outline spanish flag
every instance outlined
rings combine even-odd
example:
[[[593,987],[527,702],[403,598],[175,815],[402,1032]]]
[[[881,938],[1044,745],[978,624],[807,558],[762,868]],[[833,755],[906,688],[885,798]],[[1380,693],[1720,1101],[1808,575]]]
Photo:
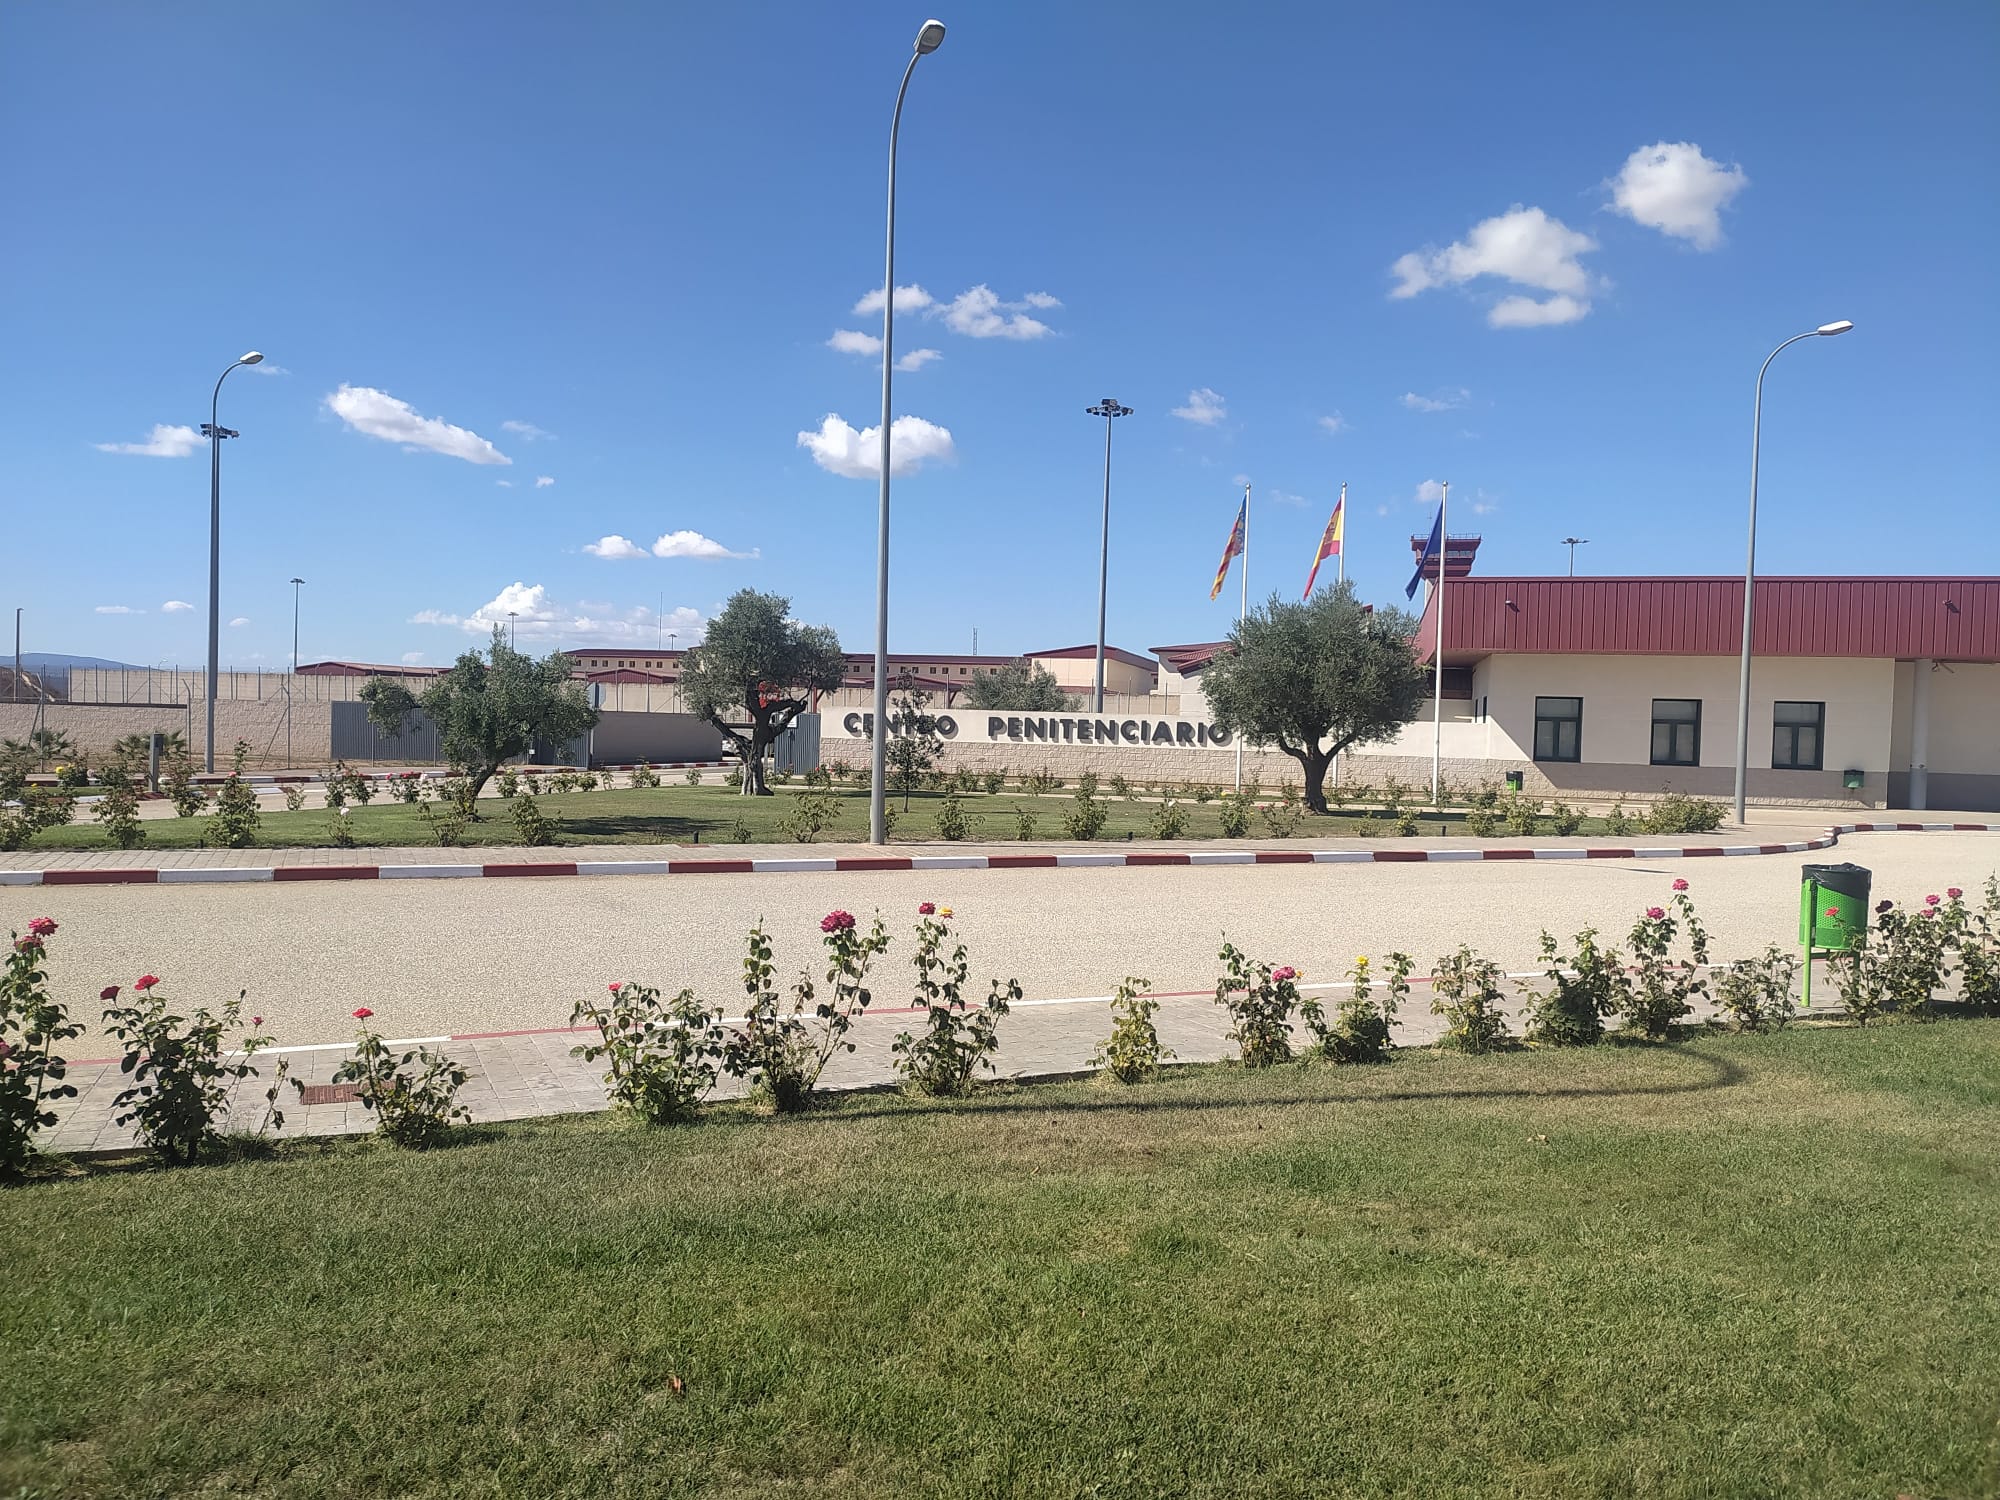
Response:
[[[1342,498],[1337,502],[1324,532],[1310,572],[1302,599],[1310,598],[1320,563],[1330,557],[1341,556],[1344,521],[1344,484]]]
[[[1244,551],[1248,498],[1247,493],[1223,555],[1211,591],[1211,601],[1218,596],[1225,581],[1232,560]]]

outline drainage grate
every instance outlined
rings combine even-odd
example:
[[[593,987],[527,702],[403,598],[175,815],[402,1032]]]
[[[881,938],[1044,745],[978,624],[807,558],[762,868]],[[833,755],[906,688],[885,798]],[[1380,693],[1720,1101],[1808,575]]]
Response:
[[[305,1085],[301,1097],[301,1103],[306,1106],[355,1102],[359,1096],[358,1085],[353,1083]]]

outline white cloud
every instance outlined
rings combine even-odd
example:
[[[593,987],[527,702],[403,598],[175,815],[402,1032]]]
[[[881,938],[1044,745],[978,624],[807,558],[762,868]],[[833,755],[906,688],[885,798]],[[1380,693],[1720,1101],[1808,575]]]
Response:
[[[495,627],[512,630],[518,642],[533,642],[545,648],[590,645],[653,645],[663,631],[677,632],[679,645],[692,645],[706,630],[700,611],[682,605],[662,615],[645,605],[622,609],[612,604],[588,603],[570,604],[552,600],[543,584],[529,585],[518,581],[502,589],[495,598],[466,615],[431,608],[412,615],[412,623],[456,627],[473,636],[487,637]]]
[[[155,424],[144,441],[127,443],[99,443],[94,446],[101,451],[120,454],[176,458],[189,456],[205,445],[206,441],[195,428],[178,425]]]
[[[534,483],[534,488],[541,489],[553,486],[556,482],[552,476],[538,476]]]
[[[260,375],[273,376],[286,376],[292,373],[289,369],[268,360],[264,360],[255,365],[245,367]]]
[[[904,372],[913,372],[922,368],[925,364],[942,357],[941,351],[933,348],[919,348],[904,354],[895,360],[895,369]]]
[[[1042,310],[1061,304],[1046,293],[1034,293],[1018,302],[1003,301],[983,282],[962,293],[948,304],[932,310],[953,331],[972,338],[1039,339],[1053,332],[1047,324],[1027,315],[1027,308]]]
[[[863,331],[842,329],[836,330],[826,342],[826,346],[838,352],[864,355],[874,355],[880,352],[882,345],[880,337]]]
[[[1476,489],[1471,504],[1471,508],[1474,514],[1483,516],[1495,513],[1500,509],[1500,498],[1481,489]]]
[[[1425,480],[1417,486],[1413,500],[1417,505],[1436,505],[1443,497],[1443,488],[1441,482],[1434,480]]]
[[[1489,310],[1487,318],[1489,326],[1496,328],[1551,326],[1577,321],[1588,314],[1591,304],[1566,295],[1557,295],[1541,301],[1522,295],[1513,295],[1503,299]]]
[[[194,607],[190,602],[175,600],[168,600],[162,606],[162,612],[171,613],[191,611]]]
[[[920,285],[898,286],[895,290],[895,311],[899,314],[908,314],[921,311],[934,305],[933,297]],[[851,309],[855,315],[879,314],[883,310],[884,298],[881,288],[875,288],[866,293]]]
[[[510,465],[512,460],[498,451],[490,441],[469,430],[437,419],[420,416],[409,404],[377,389],[344,384],[324,399],[325,405],[356,431],[386,441],[402,444],[408,450],[428,450],[480,465]]]
[[[95,612],[104,615],[133,615],[146,613],[143,609],[120,605],[101,605],[95,607]]]
[[[681,530],[663,534],[657,538],[651,549],[654,556],[666,558],[725,559],[757,558],[760,554],[756,548],[747,553],[732,551],[715,541],[693,530]],[[896,436],[892,425],[892,443]]]
[[[501,479],[496,481],[497,487],[510,488],[514,487],[512,480]]]
[[[1572,321],[1587,314],[1594,280],[1577,257],[1597,249],[1596,241],[1540,210],[1516,205],[1504,214],[1479,222],[1464,239],[1439,250],[1429,248],[1401,256],[1390,269],[1399,279],[1389,296],[1404,300],[1432,287],[1459,286],[1488,276],[1554,295],[1543,304],[1521,295],[1508,298],[1488,316],[1494,327],[1521,327]]]
[[[585,544],[582,549],[584,553],[606,559],[619,560],[645,558],[648,554],[643,547],[622,535],[612,534],[601,537],[597,542]]]
[[[1220,423],[1227,418],[1226,398],[1212,389],[1204,387],[1190,391],[1186,404],[1171,410],[1172,415],[1199,425],[1210,426]]]
[[[531,423],[512,419],[507,419],[500,424],[502,430],[520,436],[524,441],[553,440],[555,435]]]
[[[872,478],[880,474],[880,426],[857,430],[836,414],[827,414],[817,432],[802,431],[797,434],[797,445],[808,449],[819,466],[835,474],[853,478]],[[954,460],[956,454],[951,432],[945,428],[915,416],[902,416],[891,422],[891,477],[917,472],[926,462]]]
[[[1423,396],[1413,392],[1406,392],[1400,399],[1401,405],[1410,410],[1427,413],[1441,412],[1464,406],[1470,398],[1470,391],[1462,388],[1440,390],[1433,396]]]
[[[247,617],[235,617],[228,621],[229,626],[233,628],[245,627],[251,624],[251,620]]]
[[[1349,430],[1350,425],[1340,412],[1336,411],[1330,414],[1324,415],[1317,419],[1317,425],[1329,434],[1338,434]]]
[[[426,654],[422,651],[404,652],[400,659],[403,664],[414,665],[422,662]]]
[[[1263,496],[1266,500],[1279,504],[1301,509],[1310,503],[1306,497],[1275,489],[1266,489]]]
[[[1697,144],[1662,142],[1637,149],[1627,158],[1618,176],[1606,184],[1612,191],[1612,208],[1641,224],[1690,242],[1699,250],[1715,249],[1723,240],[1719,212],[1750,183],[1740,166],[1723,164],[1706,156]]]

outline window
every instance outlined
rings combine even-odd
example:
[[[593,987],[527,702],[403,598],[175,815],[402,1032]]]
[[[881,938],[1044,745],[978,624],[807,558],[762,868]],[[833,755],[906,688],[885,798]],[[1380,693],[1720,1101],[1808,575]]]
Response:
[[[1694,766],[1700,763],[1701,700],[1655,699],[1653,703],[1651,753],[1651,763],[1655,765]]]
[[[1580,761],[1581,697],[1537,697],[1535,701],[1535,726],[1533,758],[1538,761]]]
[[[1825,702],[1792,702],[1780,701],[1774,704],[1774,727],[1771,763],[1774,769],[1819,770],[1823,768],[1823,747],[1825,712]]]

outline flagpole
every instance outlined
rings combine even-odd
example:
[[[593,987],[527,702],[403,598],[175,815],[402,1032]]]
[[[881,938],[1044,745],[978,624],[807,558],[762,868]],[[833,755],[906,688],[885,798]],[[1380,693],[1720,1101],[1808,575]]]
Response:
[[[1432,765],[1432,801],[1434,809],[1441,806],[1441,743],[1443,659],[1445,635],[1445,582],[1448,547],[1448,527],[1447,510],[1449,481],[1442,483],[1438,526],[1440,547],[1438,560],[1436,636],[1434,642],[1434,735]]]
[[[1239,637],[1247,612],[1248,541],[1250,526],[1249,507],[1251,487],[1247,481],[1244,486],[1243,517],[1244,522],[1241,554],[1239,620]],[[1240,795],[1243,782],[1243,738],[1240,734],[1236,736],[1235,773],[1235,788]]]
[[[1346,550],[1344,532],[1344,505],[1347,488],[1347,483],[1343,482],[1337,507],[1342,517],[1342,530],[1341,549],[1337,556],[1337,584],[1344,582],[1344,563]]]

